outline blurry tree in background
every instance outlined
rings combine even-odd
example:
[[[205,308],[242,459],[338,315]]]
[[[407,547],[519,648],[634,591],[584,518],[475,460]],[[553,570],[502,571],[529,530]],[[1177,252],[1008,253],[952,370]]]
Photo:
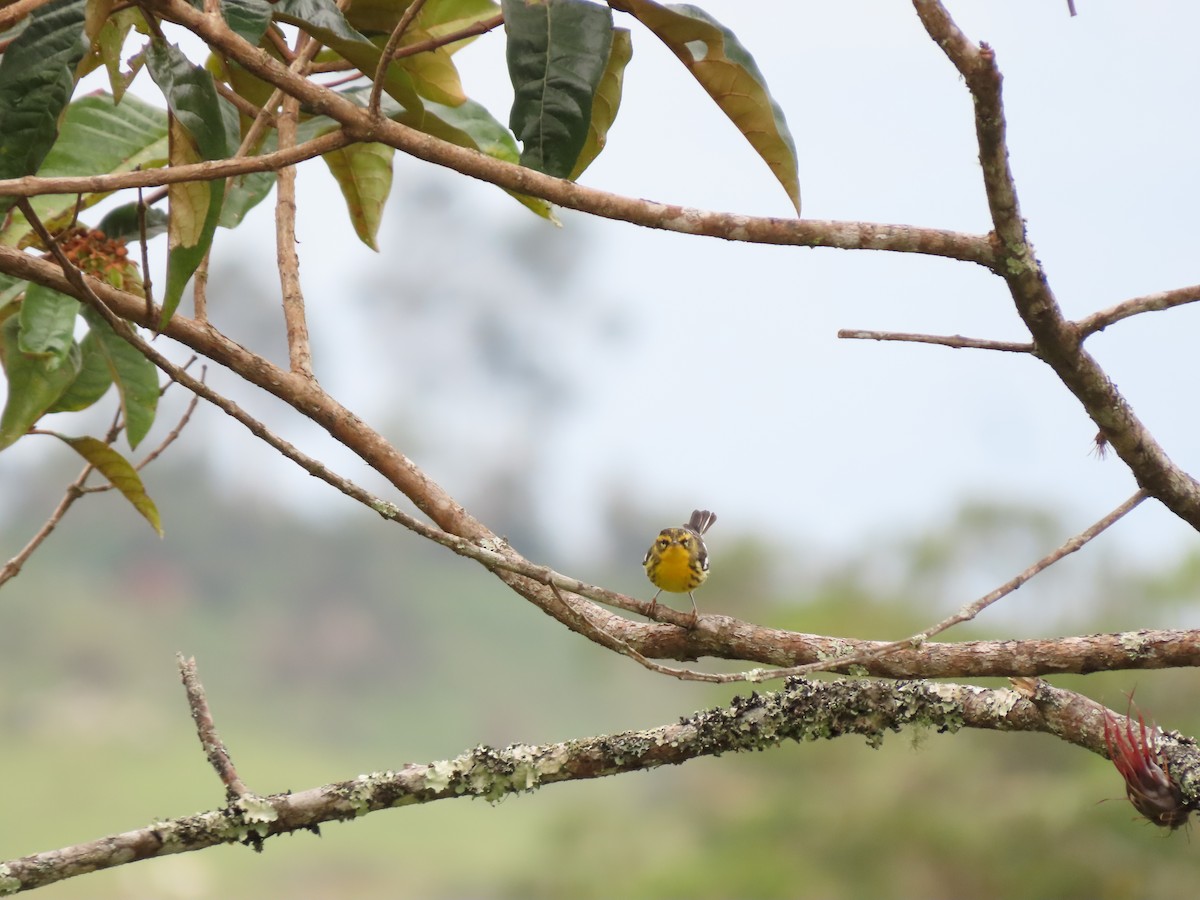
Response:
[[[36,442],[79,454],[86,465],[48,517],[26,506],[7,515],[27,532],[0,577],[6,587],[32,559],[61,558],[52,570],[28,571],[45,603],[0,606],[7,735],[53,731],[57,753],[13,765],[44,765],[61,791],[48,822],[18,814],[23,834],[70,845],[0,862],[0,895],[150,858],[267,839],[399,806],[431,804],[407,815],[449,822],[455,838],[434,852],[419,825],[404,848],[437,861],[404,886],[423,893],[571,894],[596,893],[854,896],[896,887],[913,894],[1044,893],[1138,897],[1148,885],[1111,876],[1129,856],[1122,831],[1105,837],[1113,870],[1061,865],[1062,853],[1094,861],[1097,838],[1057,833],[1095,799],[1088,781],[1058,776],[1092,754],[1111,757],[1138,814],[1173,831],[1200,805],[1200,756],[1193,740],[1089,699],[1098,674],[1200,665],[1200,632],[1149,628],[1150,610],[1128,630],[1044,638],[932,641],[1010,595],[1152,498],[1192,527],[1200,527],[1200,486],[1156,441],[1084,344],[1096,332],[1200,298],[1196,285],[1134,298],[1072,322],[1062,313],[1027,235],[1008,161],[1000,72],[990,48],[963,35],[940,2],[914,0],[915,14],[971,93],[990,233],[800,218],[800,177],[793,137],[756,61],[730,30],[697,8],[636,0],[404,0],[350,4],[319,0],[154,0],[131,7],[86,0],[31,0],[0,7],[0,352],[7,381],[0,450]],[[612,325],[537,284],[554,267],[531,229],[491,237],[512,290],[480,293],[455,242],[475,224],[437,198],[408,208],[411,234],[391,271],[361,334],[303,295],[295,230],[295,164],[321,157],[338,183],[359,240],[375,248],[397,152],[499,186],[548,228],[557,206],[658,230],[733,241],[916,254],[981,267],[1004,282],[1028,341],[859,331],[842,336],[1018,354],[1045,365],[1097,426],[1096,452],[1115,455],[1138,483],[1132,497],[1052,550],[1065,530],[1044,511],[968,506],[950,530],[838,565],[775,567],[778,546],[732,545],[707,591],[739,595],[748,619],[683,613],[554,572],[539,559],[532,475],[549,452],[542,438],[572,392],[556,361],[597,351]],[[770,219],[669,206],[579,186],[575,180],[606,146],[634,37],[668,46],[780,183],[798,218]],[[95,790],[106,760],[71,760],[71,730],[113,729],[112,773],[130,765],[134,746],[170,733],[129,649],[167,639],[194,651],[209,686],[241,693],[231,715],[210,712],[196,663],[179,658],[192,719],[226,796],[222,807],[123,832]],[[295,466],[422,541],[397,545],[382,523],[323,531],[287,526],[270,501],[230,508],[196,491],[195,458],[181,451],[197,400],[218,408]],[[708,865],[670,865],[671,854],[616,872],[606,852],[586,853],[597,829],[627,829],[626,813],[570,794],[546,821],[515,822],[493,861],[503,885],[455,870],[462,844],[487,826],[440,799],[505,795],[685,763],[644,783],[638,817],[655,847],[698,840],[724,848]],[[416,442],[441,440],[440,454],[480,460],[477,483],[450,491],[336,397],[312,344],[370,356],[403,354],[409,376],[384,385]],[[233,229],[274,190],[281,323],[271,333],[226,303],[235,291],[210,255],[218,228]],[[403,747],[433,759],[330,783],[329,763],[305,770],[302,752],[272,748],[259,764],[234,768],[218,731],[292,727],[354,748]],[[463,93],[452,55],[472,39],[503,27],[514,97],[507,127]],[[963,597],[954,560],[1033,543],[1027,567],[936,623],[920,620],[930,592]],[[1081,622],[1092,630],[1130,594],[1187,597],[1197,578],[1188,560],[1175,573],[1129,574],[1070,587],[1091,600]],[[905,726],[920,734],[971,731],[901,765],[837,749],[776,745],[861,735],[871,749]],[[981,870],[971,850],[1017,824],[1036,848],[1057,837],[1055,862]],[[830,805],[793,804],[761,784],[785,784],[816,759],[852,786]],[[270,885],[291,895],[397,889],[355,862],[354,869]],[[675,430],[705,421],[685,371],[676,383],[654,385]],[[827,635],[790,630],[776,603],[794,579],[814,595],[803,627],[828,619]],[[679,697],[656,706],[646,682],[709,684],[708,707],[680,718]],[[979,774],[974,795],[960,793],[913,829],[912,808],[929,806],[949,768]],[[131,508],[169,542],[141,560],[115,518]],[[498,428],[479,426],[498,391],[513,391],[525,405]],[[858,838],[869,819],[893,849],[866,868]],[[294,424],[269,428],[251,409],[270,396],[292,410]],[[110,610],[80,565],[90,556],[109,565]],[[135,249],[166,233],[166,271],[155,274]],[[523,869],[500,864],[521,832],[540,848]],[[73,97],[79,78],[103,66],[112,92]],[[163,97],[163,109],[125,92],[144,69]],[[141,815],[204,800],[163,788]],[[1038,732],[1061,739],[1056,756],[1031,756],[1031,738],[1007,732]],[[92,227],[80,224],[88,209],[117,192],[130,195]],[[539,736],[543,706],[559,710],[553,725],[593,737]],[[525,684],[495,674],[512,655],[532,664]],[[309,452],[300,423],[321,430],[337,452]],[[106,643],[55,642],[67,620]],[[888,643],[841,636],[870,630],[909,636]],[[740,756],[775,748],[750,778]],[[171,425],[159,424],[171,396],[188,392]],[[88,415],[110,401],[118,408],[107,429]],[[39,689],[39,678],[67,671],[63,690]],[[207,50],[195,55],[172,42],[184,31]],[[468,488],[490,498],[466,508],[454,498]],[[1173,885],[1181,867],[1166,861],[1154,877]],[[153,463],[166,487],[149,490],[142,474]],[[771,681],[777,689],[733,697],[737,688]],[[228,370],[212,380],[189,354]],[[706,670],[663,662],[720,659]],[[277,783],[271,794],[251,772],[266,770]],[[1045,683],[1048,674],[1076,676],[1067,687]],[[437,544],[462,557],[449,570]],[[649,721],[629,732],[631,710]]]

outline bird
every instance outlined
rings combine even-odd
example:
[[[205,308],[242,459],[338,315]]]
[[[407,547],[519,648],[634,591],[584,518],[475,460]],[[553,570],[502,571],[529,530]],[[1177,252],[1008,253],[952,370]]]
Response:
[[[658,596],[664,591],[675,593],[687,593],[693,605],[692,624],[693,628],[699,613],[692,592],[702,585],[708,576],[709,567],[708,552],[702,536],[716,521],[717,515],[711,511],[698,509],[693,511],[688,522],[680,527],[668,527],[661,531],[645,554],[643,565],[649,580],[659,589],[652,599],[648,616],[652,618],[657,607]]]

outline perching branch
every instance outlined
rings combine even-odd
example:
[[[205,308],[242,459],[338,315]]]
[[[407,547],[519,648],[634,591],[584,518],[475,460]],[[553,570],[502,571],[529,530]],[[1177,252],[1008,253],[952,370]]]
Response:
[[[477,560],[541,609],[568,627],[577,628],[577,614],[557,599],[550,586],[646,616],[650,604],[564,576],[527,560],[469,516],[387,441],[307,379],[280,369],[220,334],[215,328],[175,314],[162,333],[206,357],[227,366],[253,384],[289,403],[363,458],[423,509],[433,510],[451,528],[432,527],[354,485],[273,434],[238,407],[177,369],[139,338],[131,342],[172,377],[216,405],[310,472],[385,516],[463,556]],[[889,677],[972,677],[986,675],[1033,675],[1065,671],[1093,671],[1099,668],[1153,668],[1200,665],[1200,631],[1103,635],[1035,641],[928,644],[919,650],[893,654],[864,666],[869,673]],[[657,618],[681,627],[663,627],[630,621],[597,606],[588,609],[591,624],[650,659],[694,659],[705,656],[752,661],[775,667],[792,667],[870,653],[892,642],[847,640],[766,628],[718,615],[702,615],[695,629],[686,629],[690,616],[660,605]],[[121,317],[153,327],[160,313],[156,308],[147,313],[141,298],[88,278],[86,294],[55,265],[10,248],[0,247],[0,269],[93,303]],[[130,332],[123,323],[117,333]]]

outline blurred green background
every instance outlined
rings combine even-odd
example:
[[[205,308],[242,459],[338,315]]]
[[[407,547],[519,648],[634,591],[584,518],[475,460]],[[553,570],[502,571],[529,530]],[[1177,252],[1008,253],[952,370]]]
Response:
[[[453,756],[478,743],[542,742],[662,724],[697,709],[726,702],[738,690],[664,680],[563,630],[476,568],[360,511],[313,523],[264,501],[225,496],[183,451],[148,474],[170,535],[161,544],[114,494],[85,498],[0,601],[0,771],[4,772],[0,859],[53,848],[223,805],[223,791],[198,746],[175,668],[175,651],[196,656],[216,719],[244,779],[259,793],[302,789],[365,772]],[[1170,838],[1137,818],[1108,762],[1040,735],[903,733],[873,752],[855,738],[693,762],[679,768],[550,788],[492,805],[470,800],[439,802],[267,842],[262,855],[239,846],[141,863],[52,886],[39,894],[50,898],[463,897],[1184,897],[1195,893],[1195,848],[1182,833]],[[814,561],[792,557],[758,538],[713,531],[714,575],[699,596],[702,608],[786,628],[875,638],[900,636],[945,614],[998,547],[1057,545],[1066,529],[1049,511],[967,503],[947,522],[919,538],[882,536],[860,554]],[[1194,613],[1200,557],[1189,556],[1146,572],[1114,553],[1097,552],[1068,562],[1021,593],[1042,615],[993,610],[979,626],[952,636],[1047,634],[1178,622]],[[1052,679],[1116,706],[1136,684],[1139,705],[1167,727],[1200,732],[1191,671]],[[574,572],[620,589],[644,592],[637,551],[658,524],[625,511],[614,558]],[[24,542],[70,469],[67,461],[12,515],[0,538],[6,555]]]

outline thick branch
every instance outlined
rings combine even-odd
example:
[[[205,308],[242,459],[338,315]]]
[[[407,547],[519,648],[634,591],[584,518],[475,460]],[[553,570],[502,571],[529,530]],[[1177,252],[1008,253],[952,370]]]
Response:
[[[1104,707],[1076,694],[1039,684],[1029,700],[1015,690],[920,682],[890,683],[870,681],[811,682],[795,678],[782,691],[737,698],[729,706],[706,710],[659,728],[541,745],[514,745],[501,749],[481,745],[453,759],[407,765],[304,791],[261,798],[262,805],[252,813],[233,807],[176,819],[80,845],[0,863],[0,893],[14,893],[128,862],[236,842],[258,845],[273,835],[316,829],[323,823],[353,819],[373,811],[465,797],[499,798],[557,783],[584,780],[680,764],[699,757],[764,749],[791,740],[799,742],[858,734],[877,746],[887,734],[911,725],[953,732],[963,727],[1005,731],[1030,731],[1050,734],[1100,755],[1107,755],[1103,728]],[[1200,755],[1192,741],[1165,734],[1159,744],[1170,760],[1173,779],[1186,785],[1200,768]]]

